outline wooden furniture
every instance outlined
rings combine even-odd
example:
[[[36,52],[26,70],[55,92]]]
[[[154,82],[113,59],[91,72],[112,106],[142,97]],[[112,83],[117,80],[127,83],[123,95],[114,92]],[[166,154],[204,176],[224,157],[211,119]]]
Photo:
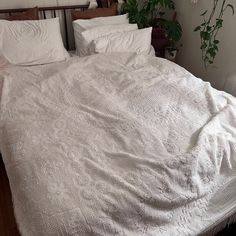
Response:
[[[8,179],[2,159],[2,158],[0,154],[0,235],[3,236],[20,236],[19,232],[18,231],[14,216],[13,210],[13,206],[10,188]]]
[[[152,33],[152,46],[153,46],[155,50],[156,56],[160,57],[164,57],[165,52],[165,48],[168,44],[168,39],[167,39],[165,34],[165,30],[161,28],[153,28]]]

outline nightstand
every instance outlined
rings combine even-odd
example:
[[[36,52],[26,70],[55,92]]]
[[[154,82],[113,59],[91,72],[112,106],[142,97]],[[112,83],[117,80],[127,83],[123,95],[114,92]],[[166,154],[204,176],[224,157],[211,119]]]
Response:
[[[168,39],[167,39],[165,34],[165,30],[161,28],[153,28],[152,31],[152,38],[151,43],[155,50],[156,56],[160,57],[164,57],[165,53],[165,47],[168,46]]]

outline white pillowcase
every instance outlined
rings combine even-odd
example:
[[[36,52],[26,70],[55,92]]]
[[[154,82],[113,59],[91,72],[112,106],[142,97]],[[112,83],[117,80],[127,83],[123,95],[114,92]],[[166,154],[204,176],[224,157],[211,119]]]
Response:
[[[85,55],[89,55],[89,49],[90,43],[94,40],[107,35],[116,33],[127,32],[135,30],[139,29],[138,28],[137,24],[120,24],[118,25],[111,25],[101,26],[87,30],[83,31],[81,34],[82,39],[80,47],[78,49],[79,54],[85,56]]]
[[[0,20],[0,56],[1,54],[11,63],[17,65],[35,65],[51,63],[65,60],[69,55],[65,49],[63,43],[60,31],[59,17],[58,18],[43,20],[33,21],[12,21]]]
[[[83,39],[82,35],[81,35],[83,31],[87,30],[101,26],[113,25],[128,24],[129,22],[127,13],[123,15],[114,16],[104,17],[98,17],[91,19],[85,20],[87,19],[81,19],[73,21],[74,37],[75,38],[76,52],[78,56],[85,56],[87,51],[87,49],[83,49]]]
[[[140,54],[149,55],[151,47],[151,41],[152,27],[147,28],[128,32],[112,34],[93,40],[93,41],[90,48],[90,52],[93,53],[99,53],[120,52],[134,52],[138,54]]]
[[[155,58],[156,55],[154,47],[151,45],[150,48],[148,55],[150,56],[154,56]]]
[[[103,17],[98,17],[90,19],[80,19],[73,21],[73,25],[81,30],[81,32],[85,30],[93,28],[104,25],[113,25],[129,23],[128,16],[128,14],[124,14],[122,15],[113,16]]]

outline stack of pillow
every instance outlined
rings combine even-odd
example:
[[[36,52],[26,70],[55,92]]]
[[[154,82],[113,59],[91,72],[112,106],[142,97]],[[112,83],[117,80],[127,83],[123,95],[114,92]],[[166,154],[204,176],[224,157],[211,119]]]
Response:
[[[140,54],[151,55],[155,54],[153,49],[151,45],[151,39],[152,27],[139,30],[137,24],[129,24],[129,20],[126,14],[125,15],[111,16],[101,17],[97,17],[90,19],[78,19],[73,21],[74,35],[75,36],[76,54],[79,56],[85,56],[97,53],[120,52],[134,52]],[[72,11],[72,15],[75,20],[75,15]]]
[[[38,15],[38,8],[36,7],[26,12],[15,15],[6,20],[0,20],[0,66],[7,62],[17,65],[40,65],[62,61],[69,57],[69,53],[65,50],[60,30],[59,18],[43,20],[39,20]],[[72,11],[76,50],[78,56],[85,56],[97,53],[118,52],[134,52],[140,54],[149,54],[154,55],[154,51],[151,45],[151,36],[152,28],[138,30],[137,24],[130,24],[126,15],[116,15],[117,11],[117,3],[108,8],[90,9],[84,12],[76,10]]]

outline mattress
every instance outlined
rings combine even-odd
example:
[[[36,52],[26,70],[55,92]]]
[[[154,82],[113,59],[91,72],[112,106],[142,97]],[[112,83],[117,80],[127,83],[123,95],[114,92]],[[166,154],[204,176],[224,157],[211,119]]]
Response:
[[[231,181],[230,181],[213,195],[213,196],[210,200],[207,209],[207,213],[208,217],[204,218],[207,223],[205,228],[200,231],[199,230],[199,234],[204,235],[214,235],[228,225],[232,223],[236,222],[236,198],[235,200],[236,192],[236,181],[235,179]]]
[[[127,53],[95,55],[83,58],[73,57],[64,62],[45,66],[25,67],[12,66],[3,70],[0,76],[1,113],[0,122],[0,147],[12,191],[16,219],[22,235],[150,235],[195,235],[206,232],[214,228],[218,222],[222,222],[235,212],[236,150],[236,99],[227,93],[213,89],[209,84],[197,78],[181,67],[164,59]]]

